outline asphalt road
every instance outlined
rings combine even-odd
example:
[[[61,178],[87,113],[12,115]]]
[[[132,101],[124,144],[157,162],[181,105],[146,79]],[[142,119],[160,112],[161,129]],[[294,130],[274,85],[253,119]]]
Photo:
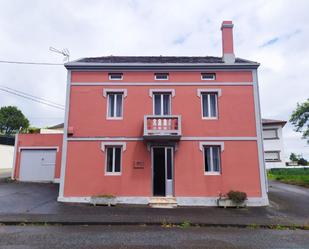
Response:
[[[283,249],[291,248],[296,249],[302,249],[309,248],[309,231],[299,230],[277,230],[246,228],[203,228],[199,227],[179,228],[165,228],[157,226],[72,226],[0,226],[0,248],[10,249],[47,248],[59,248],[63,249],[82,248],[88,249],[97,248],[126,248],[135,249],[145,248],[149,249],[160,248],[201,248],[205,249],[210,248],[230,249],[234,248],[247,249],[265,249],[270,248],[274,249],[278,248]]]

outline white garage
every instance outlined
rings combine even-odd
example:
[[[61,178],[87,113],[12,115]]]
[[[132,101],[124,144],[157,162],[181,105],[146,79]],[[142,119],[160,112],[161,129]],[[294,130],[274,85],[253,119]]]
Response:
[[[55,169],[57,149],[21,149],[20,166],[20,172],[19,177],[20,181],[44,182],[54,181],[55,173]]]

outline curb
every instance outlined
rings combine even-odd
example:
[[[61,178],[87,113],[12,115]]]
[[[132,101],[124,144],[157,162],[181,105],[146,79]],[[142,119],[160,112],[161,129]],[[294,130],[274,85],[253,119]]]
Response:
[[[105,222],[97,221],[99,222],[67,221],[62,221],[64,222],[58,221],[27,221],[0,221],[0,226],[160,226],[164,228],[170,228],[177,227],[181,228],[200,227],[226,228],[243,228],[260,229],[283,230],[309,230],[309,225],[295,225],[273,224],[229,224],[201,223],[179,222],[174,223],[164,222]]]

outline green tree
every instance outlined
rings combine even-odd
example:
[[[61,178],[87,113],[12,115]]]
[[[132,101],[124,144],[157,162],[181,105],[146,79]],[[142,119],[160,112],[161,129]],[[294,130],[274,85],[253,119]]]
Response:
[[[298,160],[299,160],[297,155],[295,153],[291,153],[289,159],[293,162],[298,162]]]
[[[305,139],[307,139],[308,144],[309,142],[309,99],[307,99],[304,103],[300,104],[298,102],[296,110],[294,110],[291,116],[290,121],[295,127],[295,131],[300,132],[302,133],[302,137]]]
[[[23,131],[29,127],[29,121],[24,115],[17,107],[13,106],[7,106],[5,107],[0,108],[0,132],[4,134],[9,135],[15,133],[22,127]]]

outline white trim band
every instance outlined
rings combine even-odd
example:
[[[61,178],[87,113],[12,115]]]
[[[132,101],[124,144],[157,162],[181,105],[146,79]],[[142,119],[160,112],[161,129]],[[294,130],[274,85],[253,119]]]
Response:
[[[71,86],[208,86],[251,86],[254,84],[251,82],[217,82],[213,81],[211,82],[131,82],[112,82],[114,83],[108,82],[81,82],[71,83]]]
[[[105,147],[108,146],[122,146],[122,151],[126,151],[126,143],[124,142],[102,142],[101,145],[101,149],[104,153],[105,151]]]

